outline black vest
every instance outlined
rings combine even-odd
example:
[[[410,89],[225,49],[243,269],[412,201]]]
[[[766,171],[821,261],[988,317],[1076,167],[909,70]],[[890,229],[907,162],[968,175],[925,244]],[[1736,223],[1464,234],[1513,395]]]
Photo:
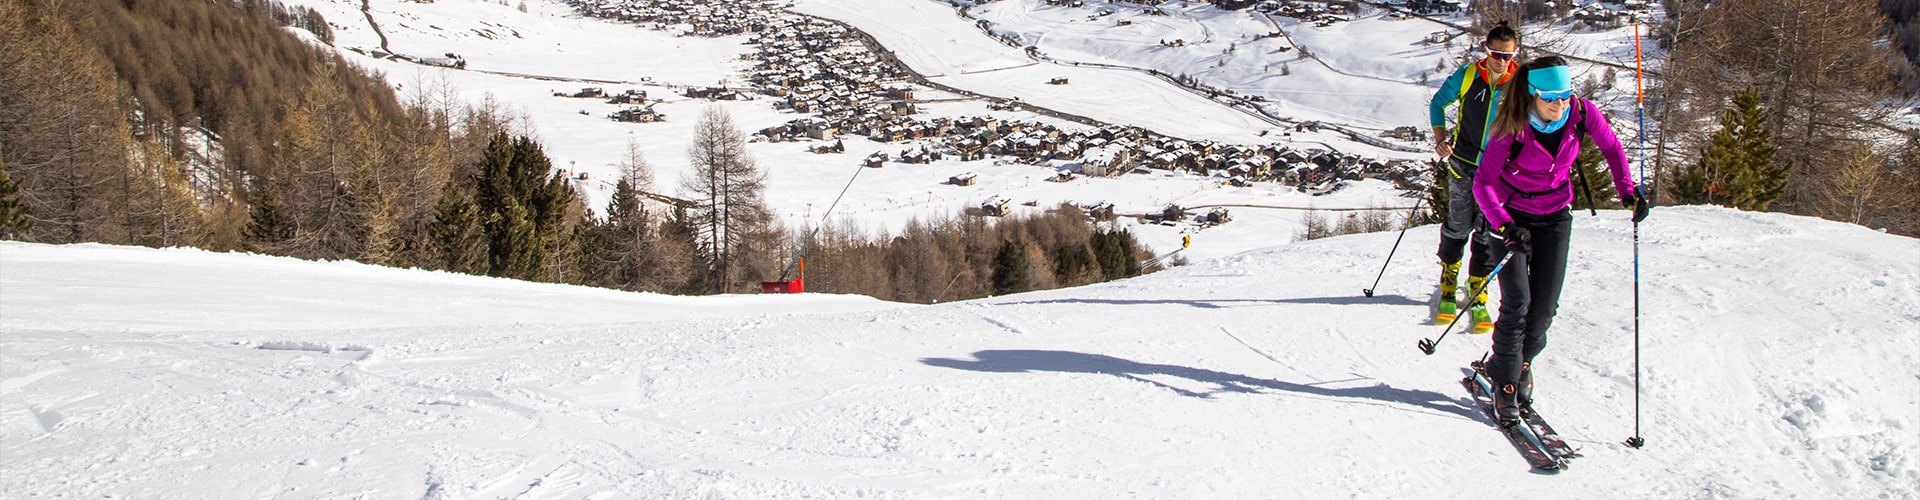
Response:
[[[1483,150],[1488,124],[1487,119],[1493,102],[1494,86],[1488,84],[1480,71],[1475,71],[1475,75],[1461,99],[1460,120],[1456,130],[1453,157],[1465,163],[1477,166]]]

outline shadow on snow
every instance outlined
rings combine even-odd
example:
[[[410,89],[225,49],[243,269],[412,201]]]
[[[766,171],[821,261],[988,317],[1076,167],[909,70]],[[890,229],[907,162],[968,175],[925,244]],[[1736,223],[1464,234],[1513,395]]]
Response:
[[[1335,398],[1364,400],[1417,407],[1474,419],[1480,418],[1469,402],[1432,391],[1399,389],[1381,383],[1366,387],[1332,388],[1286,382],[1212,370],[1173,365],[1145,363],[1103,355],[1064,351],[1038,350],[985,350],[973,353],[974,360],[939,358],[922,358],[921,363],[933,366],[992,373],[1023,373],[1046,372],[1104,374],[1154,385],[1188,397],[1209,398],[1221,393],[1242,393],[1257,394],[1275,391]],[[1173,386],[1146,377],[1158,375],[1177,377],[1217,386],[1213,390],[1197,391]]]
[[[1367,305],[1426,305],[1428,301],[1423,301],[1402,295],[1380,295],[1373,297],[1347,296],[1276,299],[1199,299],[1187,300],[1165,299],[1092,299],[1080,298],[1001,302],[992,305],[1076,304],[1129,305],[1163,304],[1184,305],[1198,308],[1213,309],[1221,309],[1246,305],[1275,304]]]

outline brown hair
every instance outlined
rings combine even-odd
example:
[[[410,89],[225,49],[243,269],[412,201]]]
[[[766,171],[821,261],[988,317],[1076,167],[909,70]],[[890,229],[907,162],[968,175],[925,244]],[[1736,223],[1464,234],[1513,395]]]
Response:
[[[1503,90],[1504,97],[1496,112],[1492,126],[1492,136],[1517,135],[1527,126],[1532,105],[1537,98],[1528,92],[1529,79],[1528,74],[1531,70],[1557,66],[1567,66],[1566,60],[1557,56],[1547,56],[1534,59],[1521,66],[1510,79]]]
[[[1518,43],[1518,34],[1514,29],[1509,26],[1507,21],[1500,21],[1497,25],[1488,31],[1485,38],[1485,42],[1504,41],[1513,41]]]

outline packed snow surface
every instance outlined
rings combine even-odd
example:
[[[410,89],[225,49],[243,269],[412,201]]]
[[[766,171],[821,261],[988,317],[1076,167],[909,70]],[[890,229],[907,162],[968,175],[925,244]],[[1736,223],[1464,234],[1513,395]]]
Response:
[[[1618,444],[1635,433],[1633,228],[1622,211],[1577,216],[1567,288],[1548,348],[1537,364],[1540,406],[1586,457],[1558,476],[1538,476],[1471,406],[1457,380],[1490,343],[1485,336],[1451,334],[1430,357],[1413,344],[1442,330],[1426,323],[1436,226],[1410,230],[1373,298],[1363,296],[1397,234],[1364,234],[1269,247],[1108,284],[926,306],[833,295],[669,297],[370,266],[188,250],[0,242],[0,471],[0,496],[495,498],[787,498],[791,497],[1240,498],[1258,497],[1485,498],[1490,484],[1533,498],[1915,498],[1920,466],[1920,241],[1815,219],[1692,207],[1659,208],[1640,227],[1640,450]]]

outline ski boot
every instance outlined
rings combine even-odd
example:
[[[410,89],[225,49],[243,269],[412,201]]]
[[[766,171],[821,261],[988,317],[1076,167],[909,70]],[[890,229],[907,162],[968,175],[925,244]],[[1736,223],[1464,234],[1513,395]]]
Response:
[[[1519,381],[1516,385],[1515,402],[1518,409],[1517,415],[1528,419],[1534,414],[1532,393],[1534,385],[1529,362],[1523,362],[1522,374]]]
[[[1443,262],[1440,287],[1440,299],[1435,316],[1436,324],[1449,324],[1455,320],[1459,312],[1457,302],[1457,286],[1459,270],[1461,266],[1461,262],[1447,263]]]
[[[1470,276],[1468,281],[1470,290],[1478,290],[1479,292],[1470,302],[1469,309],[1473,323],[1472,334],[1486,334],[1491,333],[1495,325],[1488,309],[1488,295],[1485,288],[1489,281],[1487,277]]]
[[[1521,410],[1517,401],[1517,383],[1507,383],[1498,387],[1493,395],[1495,417],[1500,426],[1504,428],[1511,428],[1519,424],[1522,420]]]

